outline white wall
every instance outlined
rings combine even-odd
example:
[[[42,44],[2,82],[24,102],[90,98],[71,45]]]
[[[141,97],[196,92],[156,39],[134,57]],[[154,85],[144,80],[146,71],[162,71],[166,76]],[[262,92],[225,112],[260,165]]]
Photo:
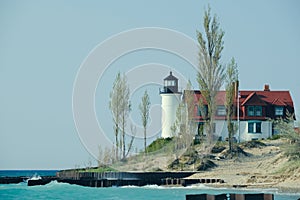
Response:
[[[272,136],[272,122],[270,121],[261,121],[261,133],[248,133],[248,122],[246,121],[242,121],[240,122],[241,132],[241,141],[249,141],[253,139],[266,139]]]
[[[261,133],[248,133],[248,121],[240,121],[240,138],[239,136],[239,132],[235,133],[234,136],[238,141],[240,140],[241,142],[245,141],[249,141],[253,139],[266,139],[272,136],[272,122],[270,121],[261,121]],[[216,127],[216,131],[215,135],[217,136],[221,136],[222,138],[222,140],[224,140],[229,137],[228,136],[227,123],[225,120],[215,120]],[[237,121],[233,121],[233,124],[234,122],[237,126]]]
[[[172,137],[171,127],[174,123],[176,119],[176,111],[178,106],[181,101],[181,94],[171,93],[169,94],[160,94],[162,98],[162,133],[161,137],[164,138]]]

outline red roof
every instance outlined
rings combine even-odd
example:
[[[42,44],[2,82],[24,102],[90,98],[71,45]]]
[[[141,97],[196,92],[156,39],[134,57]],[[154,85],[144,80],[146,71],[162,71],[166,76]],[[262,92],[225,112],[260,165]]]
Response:
[[[239,105],[240,115],[241,119],[252,119],[265,120],[270,118],[274,119],[276,117],[274,113],[274,106],[282,106],[286,108],[290,113],[294,113],[294,107],[292,98],[289,91],[240,91]],[[246,111],[245,106],[263,106],[263,115],[255,117],[248,117],[245,113]],[[226,100],[226,91],[219,91],[217,94],[216,101],[217,105],[224,105]],[[194,90],[194,102],[196,106],[199,102],[199,99],[203,97],[199,90]],[[237,97],[234,100],[234,105],[237,105]],[[205,99],[203,99],[203,104],[206,105],[207,103]],[[199,115],[194,117],[198,119],[202,119]],[[217,116],[216,119],[221,117]],[[223,120],[225,117],[223,115]]]
[[[256,94],[259,99],[266,103],[266,104],[280,106],[288,106],[286,105],[293,107],[293,102],[289,91],[240,91],[241,94],[240,103],[246,105],[250,95],[252,95]]]

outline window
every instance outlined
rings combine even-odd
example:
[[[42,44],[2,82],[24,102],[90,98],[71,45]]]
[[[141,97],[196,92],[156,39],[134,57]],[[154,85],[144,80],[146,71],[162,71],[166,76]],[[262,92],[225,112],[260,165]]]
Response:
[[[165,86],[175,86],[175,80],[165,80]]]
[[[248,111],[247,109],[248,116],[254,116],[254,106],[248,106]]]
[[[255,116],[262,116],[262,106],[255,106]]]
[[[258,123],[259,122],[255,123],[256,127],[256,133],[261,133],[261,123],[260,122]]]
[[[248,106],[247,111],[248,116],[262,116],[262,106]]]
[[[217,106],[217,115],[220,116],[225,116],[226,114],[226,110],[225,106]]]
[[[248,122],[248,133],[261,133],[261,122]]]
[[[254,133],[254,123],[248,123],[248,133]]]
[[[278,116],[283,116],[284,110],[283,112],[284,108],[283,106],[278,106],[276,107],[275,108],[275,115]]]

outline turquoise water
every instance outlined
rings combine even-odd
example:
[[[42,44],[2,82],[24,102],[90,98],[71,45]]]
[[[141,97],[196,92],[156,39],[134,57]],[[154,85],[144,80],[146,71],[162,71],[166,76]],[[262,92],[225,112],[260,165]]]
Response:
[[[48,199],[83,199],[87,200],[92,199],[117,200],[133,200],[137,199],[154,200],[163,200],[167,199],[174,200],[185,200],[185,194],[197,194],[206,193],[211,194],[234,193],[273,193],[275,196],[275,200],[296,200],[300,197],[300,193],[288,194],[290,193],[281,193],[276,190],[277,189],[263,190],[258,189],[234,190],[223,188],[218,189],[206,187],[202,185],[190,187],[176,187],[172,188],[168,187],[153,186],[137,187],[132,186],[115,188],[96,188],[86,187],[64,183],[58,183],[57,180],[43,186],[38,186],[28,187],[25,182],[17,184],[0,184],[0,200],[25,199]],[[0,171],[0,176],[32,176],[36,174],[46,176],[55,175],[56,170],[12,170],[8,171]]]
[[[181,188],[171,188],[156,186],[134,187],[106,188],[93,188],[74,185],[63,183],[58,183],[54,181],[44,186],[38,186],[28,187],[26,183],[14,184],[0,184],[0,200],[23,199],[48,199],[86,199],[84,200],[93,199],[118,200],[132,200],[136,199],[155,200],[163,200],[167,199],[174,200],[185,200],[185,194],[196,194],[207,193],[211,194],[234,193],[258,193],[262,192],[275,194],[275,200],[297,200],[300,196],[300,194],[295,194],[279,193],[275,190],[239,190],[217,189],[209,188],[204,186]]]
[[[46,176],[55,176],[58,170],[0,170],[0,177],[19,177],[17,176],[31,177],[35,175]]]

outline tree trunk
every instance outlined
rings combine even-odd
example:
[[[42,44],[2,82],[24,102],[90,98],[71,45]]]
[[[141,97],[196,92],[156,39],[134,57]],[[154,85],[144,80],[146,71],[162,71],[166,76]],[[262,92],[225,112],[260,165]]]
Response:
[[[115,136],[116,148],[115,155],[115,159],[118,160],[118,150],[119,146],[118,142],[119,144],[118,139],[118,124],[114,125],[116,126],[115,131]]]
[[[122,129],[123,127],[122,136],[122,143],[123,147],[122,156],[124,160],[126,156],[126,149],[125,145],[126,147],[125,138],[125,117],[123,114],[123,120],[122,127],[123,125]]]
[[[146,147],[146,127],[144,127],[144,150],[145,154],[147,154],[146,149],[147,145]]]
[[[229,145],[229,150],[230,154],[232,154],[233,146],[233,126],[230,119],[227,119],[228,136],[229,138],[228,137]]]

